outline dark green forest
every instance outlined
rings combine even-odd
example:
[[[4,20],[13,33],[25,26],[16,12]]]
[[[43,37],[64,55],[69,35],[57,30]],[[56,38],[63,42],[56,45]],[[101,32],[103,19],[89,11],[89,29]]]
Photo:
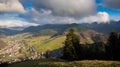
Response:
[[[120,49],[120,34],[116,32],[111,32],[108,39],[107,43],[101,42],[97,42],[93,44],[80,44],[79,36],[75,33],[74,29],[70,29],[67,35],[66,34],[66,39],[65,43],[64,50],[63,58],[67,60],[87,60],[85,59],[90,60],[96,60],[94,59],[101,60],[120,60],[120,51],[119,53]]]

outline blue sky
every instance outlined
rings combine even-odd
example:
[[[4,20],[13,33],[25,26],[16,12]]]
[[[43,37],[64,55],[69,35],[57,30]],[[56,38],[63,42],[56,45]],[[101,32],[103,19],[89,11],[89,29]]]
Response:
[[[98,4],[101,4],[103,0],[96,0],[97,5],[98,3],[97,12],[106,12],[111,16],[120,16],[120,10],[111,8],[104,7]]]
[[[85,22],[90,23],[94,22],[105,23],[109,22],[111,20],[120,20],[120,8],[119,6],[120,0],[76,0],[69,0],[69,2],[70,3],[66,4],[68,0],[43,0],[45,1],[41,0],[1,0],[0,3],[0,28],[1,26],[3,27],[7,25],[8,26],[11,24],[14,24],[11,26],[14,26],[18,24],[20,24],[24,26],[27,24],[29,24],[26,26],[34,25],[51,24],[71,23],[78,23]],[[15,22],[18,21],[19,23]],[[5,22],[7,23],[2,23]],[[42,12],[41,10],[42,8]],[[9,5],[11,6],[8,6]],[[8,24],[9,22],[9,25]]]

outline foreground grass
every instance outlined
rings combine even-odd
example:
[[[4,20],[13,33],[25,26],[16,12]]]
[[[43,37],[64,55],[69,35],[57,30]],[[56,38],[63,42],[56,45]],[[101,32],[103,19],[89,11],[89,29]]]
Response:
[[[118,61],[105,61],[91,60],[75,61],[71,61],[71,62],[61,60],[57,60],[53,59],[55,60],[51,59],[44,59],[40,60],[28,61],[15,64],[8,66],[9,67],[120,67],[120,62]]]

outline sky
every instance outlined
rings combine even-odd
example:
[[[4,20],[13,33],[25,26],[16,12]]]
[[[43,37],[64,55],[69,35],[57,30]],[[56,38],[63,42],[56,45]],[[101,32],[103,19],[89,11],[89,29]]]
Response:
[[[116,21],[120,20],[120,0],[68,0],[70,1],[66,0],[0,0],[0,27],[23,27],[34,26],[46,24],[62,24],[79,23],[91,23],[95,22],[100,23],[109,23],[110,20],[114,20]]]

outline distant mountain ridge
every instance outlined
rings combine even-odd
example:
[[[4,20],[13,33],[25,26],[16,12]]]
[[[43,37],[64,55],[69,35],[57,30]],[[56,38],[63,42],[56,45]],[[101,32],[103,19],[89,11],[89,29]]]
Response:
[[[6,28],[0,28],[0,33],[4,35],[13,35],[18,33],[19,32],[21,31],[17,30]]]
[[[58,35],[62,34],[68,30],[68,29],[72,28],[76,30],[77,31],[83,31],[88,29],[88,28],[79,24],[45,24],[47,25],[37,26],[32,26],[27,28],[20,32],[22,33],[26,33],[27,32],[32,33],[36,33],[40,35],[53,35],[57,34]]]
[[[27,28],[22,31],[23,32],[33,32],[31,33],[36,32],[40,32],[42,30],[43,31],[44,30],[48,30],[48,29],[61,34],[62,33],[68,29],[70,28],[74,28],[79,31],[88,30],[89,29],[94,30],[101,33],[106,34],[108,34],[113,31],[116,32],[120,32],[120,21],[111,21],[108,23],[99,23],[95,22],[90,24],[88,23],[74,24],[76,23],[72,24],[48,24],[40,26],[35,26],[37,27],[32,26]]]
[[[84,23],[81,25],[88,27],[88,28],[96,31],[99,32],[106,34],[109,34],[111,32],[120,32],[120,21],[111,21],[108,23],[99,23],[99,24],[96,22],[90,24],[88,23]]]
[[[71,28],[73,28],[77,31],[82,31],[90,29],[88,30],[94,30],[101,33],[108,34],[113,31],[118,32],[120,32],[120,21],[110,21],[110,23],[99,23],[99,24],[96,22],[90,24],[88,23],[75,24],[77,23],[69,24],[49,24],[36,26],[32,26],[25,28],[18,27],[8,28],[0,28],[0,32],[1,30],[3,34],[7,35],[11,35],[23,33],[32,33],[36,35],[53,35],[57,34],[55,35],[62,34],[66,31]]]

